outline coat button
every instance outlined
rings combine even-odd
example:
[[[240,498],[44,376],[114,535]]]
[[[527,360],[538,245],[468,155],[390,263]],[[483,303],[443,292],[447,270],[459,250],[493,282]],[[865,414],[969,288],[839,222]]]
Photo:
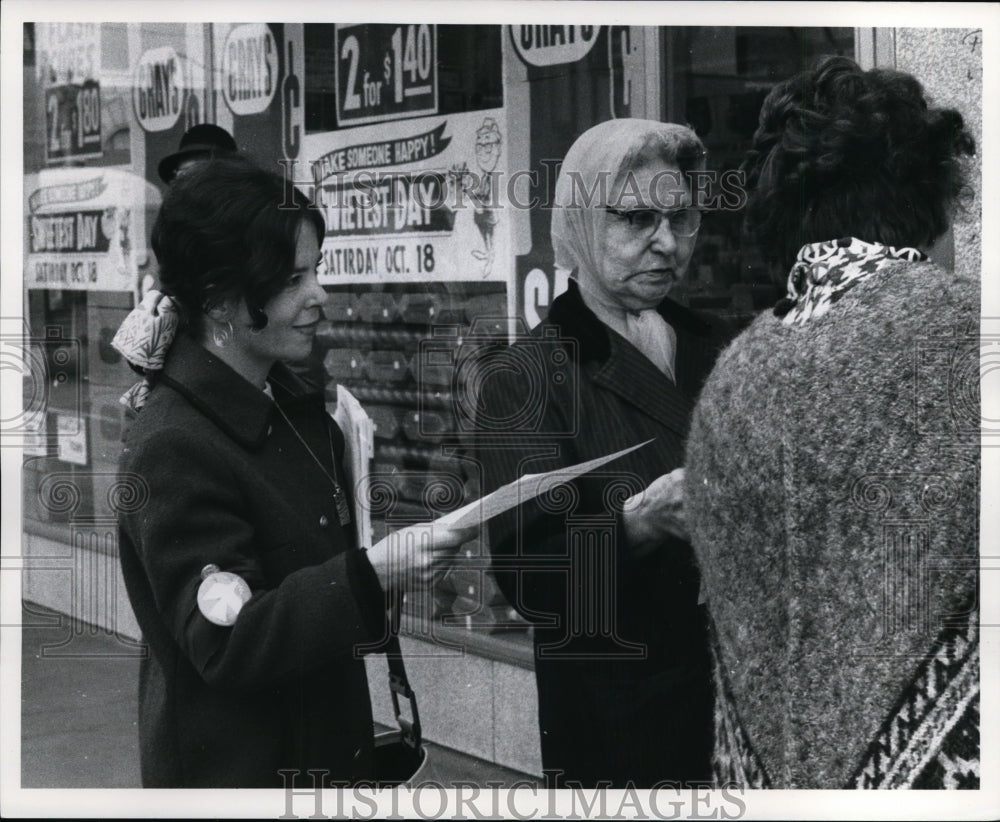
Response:
[[[329,521],[327,515],[322,515],[319,520],[320,527],[325,528],[328,526]]]

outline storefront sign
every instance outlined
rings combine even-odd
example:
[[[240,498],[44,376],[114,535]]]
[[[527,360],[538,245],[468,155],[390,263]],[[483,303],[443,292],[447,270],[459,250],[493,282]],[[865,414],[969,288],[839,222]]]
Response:
[[[496,109],[306,136],[305,148],[315,201],[326,223],[320,282],[330,285],[346,283],[506,280],[509,263],[509,219],[505,212],[507,178],[504,157],[503,109]],[[300,162],[297,180],[307,175]]]
[[[448,148],[452,138],[444,136],[445,122],[425,133],[414,135],[398,140],[380,140],[376,142],[365,142],[336,149],[313,161],[312,168],[317,182],[338,173],[392,166],[421,161],[436,156]]]
[[[87,447],[86,428],[81,418],[75,415],[57,414],[57,455],[59,460],[78,465],[87,465]]]
[[[279,73],[278,47],[273,34],[266,24],[246,24],[232,29],[227,36],[222,53],[222,92],[227,105],[235,115],[249,115],[264,112],[274,98],[278,83]]]
[[[454,215],[447,207],[447,176],[433,171],[413,174],[388,174],[360,173],[347,185],[328,185],[320,187],[318,203],[324,212],[328,237],[439,232],[448,232],[454,224]]]
[[[519,316],[524,318],[529,328],[534,328],[547,316],[549,307],[554,299],[567,290],[570,271],[556,267],[553,275],[538,267],[533,267],[523,276],[523,284],[520,290],[522,295],[523,303],[519,308]]]
[[[116,231],[114,209],[107,212],[97,211],[77,211],[52,215],[31,216],[29,225],[30,253],[35,254],[47,252],[58,253],[97,252],[108,252],[110,239]]]
[[[510,35],[517,53],[526,64],[537,66],[545,66],[577,62],[586,56],[592,48],[600,32],[600,26],[526,25],[510,26]]]
[[[96,24],[50,24],[38,23],[37,27],[38,47],[38,63],[44,97],[46,130],[45,149],[47,163],[102,157],[101,130],[100,55],[101,51],[100,26]]]
[[[366,24],[336,27],[336,59],[335,66],[338,122],[341,126],[380,122],[436,113],[438,109],[436,27],[426,24],[395,25],[391,24]]]
[[[186,85],[182,61],[172,46],[165,46],[146,51],[141,57],[136,67],[133,80],[133,105],[136,117],[142,128],[149,133],[168,130],[177,123],[183,108]]]
[[[66,168],[46,170],[26,178],[26,254],[25,285],[29,288],[89,290],[131,290],[134,286],[135,204],[147,202],[155,206],[160,202],[159,192],[129,170],[120,168]]]
[[[219,82],[220,102],[215,122],[231,133],[239,147],[276,171],[280,171],[279,162],[300,159],[304,127],[305,96],[302,82],[304,65],[303,24],[237,24],[216,23],[211,25],[211,39],[216,44],[214,65]]]
[[[45,456],[48,454],[47,443],[44,434],[40,430],[26,433],[23,435],[22,448],[22,454],[25,456]]]

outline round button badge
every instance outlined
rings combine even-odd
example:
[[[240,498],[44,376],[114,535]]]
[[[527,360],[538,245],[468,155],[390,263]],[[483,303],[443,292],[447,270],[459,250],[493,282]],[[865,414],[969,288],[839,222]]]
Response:
[[[199,587],[197,594],[198,607],[204,617],[214,624],[225,627],[233,625],[242,607],[251,597],[249,586],[240,576],[229,572],[217,571],[206,575]]]

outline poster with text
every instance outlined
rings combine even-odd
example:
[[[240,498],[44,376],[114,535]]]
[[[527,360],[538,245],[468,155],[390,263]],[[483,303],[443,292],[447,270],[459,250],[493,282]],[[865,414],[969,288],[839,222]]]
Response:
[[[159,191],[126,167],[92,168],[81,167],[48,169],[25,177],[25,199],[26,231],[24,279],[26,288],[117,291],[133,289],[135,284],[136,206],[145,202],[158,207],[160,200]]]
[[[500,108],[391,122],[305,136],[304,162],[296,167],[296,183],[309,187],[326,223],[320,281],[327,286],[373,282],[508,281],[511,262],[508,184],[504,111]]]
[[[100,67],[101,59],[101,26],[95,23],[39,23],[36,30],[38,55],[36,69],[44,97],[46,129],[45,157],[47,164],[98,158],[102,156]]]

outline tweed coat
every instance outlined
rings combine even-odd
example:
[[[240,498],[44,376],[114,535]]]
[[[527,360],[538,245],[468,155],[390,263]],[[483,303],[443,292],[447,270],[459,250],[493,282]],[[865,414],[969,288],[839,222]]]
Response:
[[[670,538],[643,557],[635,556],[623,529],[622,502],[681,464],[692,399],[721,341],[716,328],[670,299],[657,309],[677,331],[677,386],[621,336],[606,327],[584,304],[574,280],[554,302],[547,319],[529,337],[498,353],[479,402],[476,454],[482,467],[485,491],[525,474],[557,469],[653,439],[649,445],[490,522],[489,534],[494,574],[508,601],[533,624],[543,766],[581,783],[650,786],[661,780],[706,778],[710,748],[710,687],[702,610],[698,606],[699,578],[689,544]]]
[[[383,637],[384,599],[374,570],[338,520],[330,482],[264,394],[198,344],[181,334],[174,342],[159,381],[127,434],[119,469],[141,488],[141,499],[120,520],[120,557],[127,592],[151,654],[140,665],[139,729],[142,779],[145,787],[282,787],[281,769],[322,769],[334,780],[373,777],[373,725],[364,663],[357,650]],[[280,363],[269,374],[274,397],[328,472],[342,483],[343,435],[325,412],[322,397]],[[202,568],[210,563],[244,578],[253,593],[230,628],[211,623],[200,613],[196,599]]]
[[[979,280],[944,271],[928,262],[895,262],[856,284],[823,316],[787,326],[770,311],[762,315],[722,354],[700,397],[688,442],[685,500],[692,537],[703,572],[719,652],[716,769],[720,778],[753,787],[802,788],[970,786],[978,761],[978,643],[969,610],[975,608],[977,586],[979,454]],[[930,767],[941,753],[945,770]]]

